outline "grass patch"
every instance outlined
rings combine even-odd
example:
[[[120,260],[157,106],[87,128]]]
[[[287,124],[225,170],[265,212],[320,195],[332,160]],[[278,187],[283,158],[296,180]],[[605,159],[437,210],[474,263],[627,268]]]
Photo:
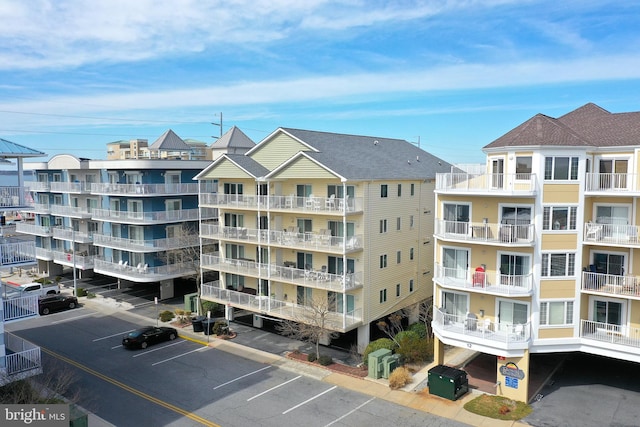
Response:
[[[532,409],[528,404],[510,399],[502,396],[496,396],[484,394],[466,403],[463,407],[468,411],[483,416],[503,420],[519,420],[525,417],[531,413]]]

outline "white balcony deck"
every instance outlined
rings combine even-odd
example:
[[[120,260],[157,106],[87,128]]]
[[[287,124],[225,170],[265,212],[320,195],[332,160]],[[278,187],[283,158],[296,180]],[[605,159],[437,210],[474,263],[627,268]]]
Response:
[[[478,319],[477,317],[468,315],[458,316],[446,313],[440,309],[434,308],[433,330],[442,336],[459,341],[465,341],[508,350],[523,349],[528,348],[531,337],[531,327],[530,323],[522,324],[498,323],[491,319]]]
[[[4,243],[0,245],[0,266],[19,266],[19,265],[32,263],[36,261],[35,241],[22,241],[18,242]]]
[[[0,386],[4,385],[33,376],[43,373],[40,347],[13,334],[5,332],[4,339],[6,355],[0,358]]]
[[[71,193],[80,194],[84,193],[87,194],[91,192],[91,183],[83,182],[77,181],[79,182],[50,182],[49,184],[50,192],[54,192]]]
[[[464,173],[436,173],[436,193],[445,194],[479,194],[507,196],[535,196],[538,191],[536,178],[535,174],[483,174],[479,175]]]
[[[206,283],[201,286],[201,295],[203,299],[217,302],[226,305],[228,304],[234,307],[265,314],[274,317],[302,322],[311,316],[308,314],[309,308],[295,303],[277,300],[273,298],[265,296],[258,296],[242,292],[224,289],[219,288],[220,284],[217,282]],[[348,313],[330,312],[327,318],[327,328],[341,332],[345,332],[359,326],[362,322],[361,310],[359,309]]]
[[[108,247],[133,252],[157,252],[157,251],[199,246],[199,239],[197,235],[191,236],[186,236],[175,238],[168,238],[145,240],[135,240],[95,233],[93,236],[93,244],[96,246]]]
[[[85,207],[77,207],[65,205],[61,205],[51,204],[50,207],[50,212],[55,215],[71,217],[76,218],[91,218],[91,211]]]
[[[35,255],[37,259],[39,259],[47,261],[52,261],[53,259],[53,250],[52,250],[48,248],[43,248],[35,247]]]
[[[640,328],[635,328],[622,325],[617,325],[581,319],[580,337],[590,340],[606,343],[606,345],[618,345],[635,349],[640,348]],[[634,354],[638,350],[633,350]]]
[[[30,191],[35,192],[49,192],[50,190],[50,183],[48,182],[30,181],[26,181],[24,184],[26,188]]]
[[[95,194],[114,195],[123,195],[141,197],[165,196],[172,195],[177,195],[198,194],[198,183],[167,184],[165,183],[155,184],[149,184],[145,183],[135,184],[122,184],[100,183],[93,183],[91,186],[91,193]]]
[[[173,278],[191,276],[197,273],[192,263],[180,263],[151,267],[145,265],[133,266],[106,261],[97,257],[94,260],[94,272],[137,282],[153,282]]]
[[[584,243],[607,246],[640,247],[640,227],[635,225],[600,224],[590,222],[585,224],[584,229]]]
[[[40,236],[45,237],[52,236],[53,231],[51,227],[47,226],[43,226],[37,225],[31,223],[23,222],[16,222],[16,232],[27,234]]]
[[[77,243],[91,243],[93,240],[93,234],[77,231],[73,232],[73,231],[65,228],[53,227],[53,237],[59,240],[74,241]]]
[[[200,213],[198,209],[185,209],[166,211],[142,211],[138,212],[126,211],[120,211],[105,209],[93,209],[91,217],[95,220],[107,221],[117,223],[146,224],[157,224],[173,222],[192,221],[198,220]],[[203,211],[202,219],[210,219],[216,217],[215,213],[210,210]]]
[[[463,269],[443,267],[439,262],[434,265],[434,280],[439,285],[451,289],[462,289],[474,292],[513,297],[530,296],[533,290],[533,276],[531,273],[523,275],[515,275],[501,274],[491,270],[483,272],[472,269]]]
[[[231,208],[272,211],[283,211],[302,212],[312,214],[339,215],[343,215],[351,213],[361,213],[363,210],[363,198],[359,197],[336,198],[326,197],[298,197],[294,195],[284,196],[265,196],[229,194],[222,194],[200,193],[199,198],[200,206],[204,206],[220,208]]]
[[[97,256],[87,255],[82,255],[78,254],[75,258],[75,265],[77,269],[84,270],[89,270],[94,268],[94,260]],[[55,250],[50,252],[53,254],[53,260],[58,264],[64,265],[68,267],[73,267],[74,263],[74,258],[73,254],[61,251],[55,251]]]
[[[43,214],[47,214],[51,212],[51,209],[50,204],[46,203],[31,203],[30,206],[32,212],[35,213]]]
[[[632,173],[587,173],[585,177],[585,194],[590,195],[606,195],[610,196],[621,195],[629,196],[633,193],[640,193],[640,186],[638,182],[638,174]]]
[[[226,227],[215,224],[202,224],[200,231],[201,237],[210,239],[231,240],[236,240],[258,244],[269,245],[338,253],[342,253],[343,250],[349,252],[363,249],[363,240],[362,235],[357,235],[346,238],[337,236],[331,236],[330,231],[324,229],[322,233],[300,233],[293,231],[280,231],[260,229],[251,229],[243,227]]]
[[[615,275],[584,271],[582,271],[582,277],[581,290],[590,293],[594,293],[626,298],[633,299],[640,299],[640,277],[636,276]]]
[[[7,322],[37,316],[39,315],[38,299],[38,295],[32,295],[30,296],[20,296],[13,298],[0,298],[3,302],[3,320]]]
[[[362,272],[342,274],[332,274],[322,270],[302,269],[281,265],[257,263],[251,260],[243,259],[227,259],[216,255],[204,254],[202,258],[202,268],[240,275],[248,276],[297,285],[340,292],[351,290],[362,286]]]
[[[518,225],[491,223],[478,223],[458,221],[452,221],[436,219],[435,224],[434,235],[441,239],[449,241],[459,241],[502,246],[532,246],[535,242],[535,230],[533,224]]]

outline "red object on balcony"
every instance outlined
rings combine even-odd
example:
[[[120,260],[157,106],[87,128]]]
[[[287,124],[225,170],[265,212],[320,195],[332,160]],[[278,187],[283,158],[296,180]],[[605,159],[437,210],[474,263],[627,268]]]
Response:
[[[474,274],[473,275],[473,286],[484,287],[485,279],[485,269],[481,266],[482,267],[477,267]]]
[[[67,261],[71,261],[71,254],[67,254]]]

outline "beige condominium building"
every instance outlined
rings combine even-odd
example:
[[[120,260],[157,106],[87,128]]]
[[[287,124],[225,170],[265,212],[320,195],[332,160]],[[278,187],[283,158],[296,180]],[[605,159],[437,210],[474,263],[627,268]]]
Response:
[[[329,328],[362,347],[368,343],[371,323],[393,312],[412,306],[431,296],[432,288],[434,193],[436,173],[450,170],[450,165],[404,140],[279,128],[244,155],[225,154],[218,158],[195,178],[202,180],[218,180],[218,194],[200,192],[200,208],[219,209],[218,223],[201,223],[200,234],[203,242],[219,241],[219,252],[202,255],[202,268],[219,272],[219,280],[202,285],[202,299],[225,304],[229,317],[248,314],[257,327],[287,319],[305,323],[304,310],[325,302],[329,312],[326,317]]]
[[[443,343],[496,355],[496,393],[526,402],[528,394],[530,356],[535,353],[580,351],[640,363],[640,182],[638,171],[640,160],[640,112],[611,113],[594,104],[587,104],[558,118],[538,114],[485,147],[486,163],[485,173],[466,173],[460,170],[439,174],[436,179],[436,201],[433,329],[436,337],[436,361],[443,362]]]

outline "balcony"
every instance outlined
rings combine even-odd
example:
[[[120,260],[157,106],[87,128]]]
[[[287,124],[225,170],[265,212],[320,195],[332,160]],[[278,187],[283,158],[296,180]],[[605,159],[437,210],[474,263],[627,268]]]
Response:
[[[31,205],[30,203],[31,212],[38,214],[49,214],[51,209],[49,203],[32,203]]]
[[[91,194],[114,195],[122,195],[136,197],[172,196],[179,195],[198,194],[198,183],[174,184],[148,184],[144,183],[136,184],[122,184],[100,183],[93,183],[91,186]]]
[[[86,207],[80,207],[64,205],[58,205],[54,204],[50,206],[50,210],[51,214],[76,218],[91,218],[91,211]]]
[[[60,240],[73,241],[77,243],[91,243],[93,240],[93,233],[89,233],[85,232],[75,231],[65,228],[53,227],[53,238]]]
[[[302,269],[294,268],[295,263],[284,262],[287,265],[265,264],[246,259],[231,259],[205,253],[202,257],[202,268],[233,274],[253,277],[308,287],[340,292],[358,288],[362,286],[363,272],[340,274],[333,274],[326,271],[310,269]]]
[[[30,181],[26,181],[24,184],[27,189],[32,192],[49,192],[50,190],[50,183],[48,182]]]
[[[47,261],[52,261],[53,259],[53,251],[49,248],[44,248],[36,247],[35,250],[35,255],[37,259],[39,259]]]
[[[97,233],[93,235],[93,244],[96,246],[101,246],[133,252],[156,252],[166,250],[198,246],[199,240],[197,235],[184,236],[173,238],[154,239],[146,240],[139,240],[116,237]]]
[[[319,251],[328,252],[341,253],[344,251],[349,252],[363,249],[363,240],[362,235],[358,235],[345,238],[338,236],[332,236],[330,230],[326,229],[316,232],[299,233],[296,227],[291,227],[286,231],[280,231],[261,229],[250,229],[243,227],[230,227],[220,226],[216,224],[202,224],[200,230],[201,237],[210,239],[233,240],[258,244]]]
[[[124,262],[116,263],[97,258],[94,259],[94,272],[114,277],[137,282],[154,282],[162,280],[195,275],[197,271],[192,262],[178,263],[152,267],[140,264],[136,266],[131,266]]]
[[[449,314],[440,309],[434,308],[434,318],[432,323],[435,333],[443,337],[463,343],[474,343],[488,347],[497,348],[505,350],[520,350],[528,348],[531,337],[531,327],[530,323],[522,324],[502,323],[498,323],[488,318],[484,319],[478,319],[474,316]]]
[[[93,255],[84,255],[84,252],[80,252],[75,256],[75,260],[74,262],[74,258],[73,253],[71,253],[60,251],[50,251],[53,255],[53,260],[58,264],[64,265],[69,267],[73,267],[75,262],[75,265],[76,268],[82,270],[90,270],[94,268],[94,259],[97,257]]]
[[[533,287],[533,274],[517,275],[501,274],[495,271],[484,271],[443,267],[440,263],[434,264],[434,281],[441,287],[452,289],[461,289],[479,293],[513,297],[524,297],[532,295]]]
[[[28,201],[32,200],[27,189],[15,186],[0,186],[0,210],[18,210],[23,209],[32,205]]]
[[[187,221],[198,221],[200,213],[198,209],[184,209],[165,211],[127,211],[103,209],[93,209],[91,217],[95,220],[107,221],[117,223],[144,224],[148,225]],[[215,213],[211,209],[203,210],[202,215],[202,219],[209,219],[217,217]]]
[[[640,187],[638,184],[638,176],[634,173],[587,173],[585,179],[585,195],[605,195],[609,196],[622,195],[628,196],[634,193],[640,193]]]
[[[455,242],[465,242],[501,246],[512,246],[516,247],[533,245],[535,241],[535,230],[533,224],[525,224],[519,225],[491,223],[477,223],[461,221],[452,221],[436,219],[434,235],[438,238],[443,240]]]
[[[44,226],[36,225],[31,223],[23,222],[16,222],[16,232],[27,234],[40,236],[45,237],[53,236],[52,235],[53,232],[51,226]]]
[[[35,241],[21,241],[19,242],[6,243],[0,244],[0,266],[17,266],[23,264],[31,263],[35,262],[36,256],[35,245]]]
[[[50,182],[49,184],[50,188],[50,192],[70,193],[81,194],[89,194],[91,191],[91,183],[85,182]]]
[[[2,299],[3,303],[3,321],[7,322],[32,317],[39,315],[38,299],[39,295],[32,295],[30,296],[26,296]]]
[[[277,300],[273,298],[265,296],[258,296],[242,292],[224,289],[220,289],[220,282],[214,282],[206,283],[201,286],[201,295],[203,299],[218,302],[218,303],[252,311],[279,318],[302,322],[306,319],[310,319],[313,317],[309,313],[309,307],[290,302]],[[347,313],[333,312],[328,313],[326,321],[326,326],[330,329],[341,332],[345,332],[353,329],[360,325],[362,321],[361,309]]]
[[[43,373],[40,347],[13,334],[6,332],[4,334],[5,355],[0,358],[0,386],[4,385],[33,376]]]
[[[583,271],[582,278],[581,290],[589,293],[602,294],[617,297],[636,299],[640,299],[640,277],[636,276],[630,276],[606,274],[593,272]]]
[[[607,246],[640,247],[640,238],[639,240],[640,227],[635,225],[617,224],[604,224],[588,222],[584,228],[584,243]]]
[[[617,325],[581,319],[580,335],[582,338],[603,343],[603,346],[610,349],[612,345],[617,345],[630,348],[629,350],[636,354],[640,345],[640,328],[629,327],[624,325]]]
[[[247,209],[254,210],[260,209],[263,210],[317,214],[321,213],[325,215],[342,215],[350,213],[357,213],[363,211],[363,198],[357,197],[336,198],[334,197],[298,197],[294,195],[284,196],[262,196],[238,194],[216,194],[200,193],[199,200],[201,206],[221,208]]]
[[[533,197],[538,193],[536,177],[535,174],[483,174],[479,175],[464,173],[438,173],[436,176],[436,187],[435,192],[439,194],[455,194],[466,195],[471,194],[495,196],[500,196]]]

